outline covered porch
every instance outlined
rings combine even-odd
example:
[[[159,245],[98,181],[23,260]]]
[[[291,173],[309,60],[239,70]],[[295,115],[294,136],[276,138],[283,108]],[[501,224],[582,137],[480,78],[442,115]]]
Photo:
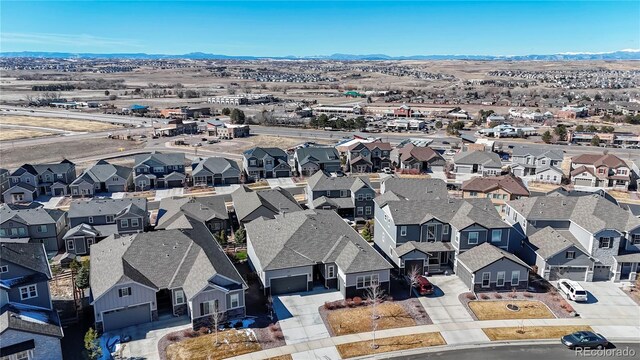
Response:
[[[615,282],[627,282],[625,281],[633,282],[637,279],[640,274],[640,253],[631,253],[623,255],[614,256],[614,265],[612,269],[614,273],[613,280]]]
[[[400,272],[405,274],[411,271],[415,268],[419,273],[424,275],[445,273],[449,274],[453,273],[453,267],[455,252],[449,242],[417,242],[411,241],[401,246],[396,249],[400,258]]]

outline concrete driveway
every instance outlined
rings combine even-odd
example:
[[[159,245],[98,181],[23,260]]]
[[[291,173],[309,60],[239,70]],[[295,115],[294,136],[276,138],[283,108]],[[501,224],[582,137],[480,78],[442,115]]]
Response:
[[[429,280],[436,286],[436,294],[428,296],[420,296],[419,300],[432,320],[434,324],[450,323],[457,322],[473,321],[472,317],[458,299],[459,294],[470,291],[456,275],[437,275],[435,276],[429,276]]]
[[[215,186],[215,190],[216,194],[222,195],[225,194],[230,194],[232,193],[240,187],[240,185],[236,184],[231,184],[229,185]]]
[[[569,301],[572,307],[579,313],[582,318],[589,319],[636,319],[640,326],[640,307],[626,294],[621,289],[618,284],[610,282],[579,282],[584,289],[588,292],[588,301],[585,303],[580,303]]]
[[[296,187],[296,186],[292,178],[268,178],[270,179],[266,179],[266,180],[271,188],[279,187],[283,188]]]
[[[182,196],[184,192],[184,188],[171,188],[167,189],[160,189],[156,190],[155,199],[153,200],[158,201],[159,201],[165,198],[176,196]]]
[[[274,309],[279,320],[279,323],[284,335],[286,344],[293,344],[330,337],[330,335],[321,318],[318,310],[325,302],[339,300],[343,298],[341,294],[335,290],[329,290],[317,288],[310,292],[290,294],[286,295],[274,296]]]

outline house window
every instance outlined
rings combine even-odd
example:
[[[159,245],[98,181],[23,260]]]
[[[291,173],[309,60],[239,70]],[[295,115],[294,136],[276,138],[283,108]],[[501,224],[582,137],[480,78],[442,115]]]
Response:
[[[372,200],[373,197],[372,194],[368,193],[367,195],[366,193],[366,200]]]
[[[482,285],[481,283],[482,288],[486,288],[490,287],[490,279],[491,275],[489,272],[486,272],[482,273]]]
[[[7,236],[7,231],[4,229],[0,229],[0,236],[3,236],[1,237]]]
[[[131,295],[131,287],[124,287],[126,288],[122,288],[118,289],[119,298],[120,297],[126,297]]]
[[[504,286],[505,282],[506,273],[503,271],[501,271],[497,273],[497,277],[496,286],[500,287]]]
[[[328,265],[327,268],[327,278],[330,279],[335,278],[335,269],[334,265]]]
[[[235,293],[230,295],[230,308],[236,308],[240,306],[239,298],[239,294]]]
[[[627,173],[628,172],[624,169],[618,169],[616,173],[619,175],[626,175]]]
[[[128,227],[128,219],[121,219],[120,222],[121,227],[124,228]]]
[[[357,200],[359,201],[363,201],[364,199],[364,198],[363,194],[358,194],[357,196]]]
[[[368,288],[373,285],[377,285],[379,282],[379,278],[378,274],[372,274],[370,275],[358,276],[356,279],[356,288],[359,289]]]
[[[154,167],[153,170],[154,173],[162,173],[164,172],[164,168],[162,167]]]
[[[138,227],[139,225],[139,219],[137,218],[132,218],[131,221],[131,227]]]
[[[214,310],[217,311],[218,307],[218,300],[213,300],[215,301],[204,302],[200,304],[200,312],[202,316],[208,315],[212,314]]]
[[[427,225],[427,233],[426,240],[429,241],[435,241],[436,237],[436,225]]]
[[[502,239],[502,231],[501,229],[497,229],[492,231],[491,241],[494,242],[500,242]]]
[[[479,234],[478,232],[469,232],[468,235],[468,244],[478,244]]]
[[[575,251],[567,251],[566,254],[566,259],[575,259]]]
[[[470,192],[469,191],[469,195],[472,197],[476,197],[477,196],[477,192],[472,192],[474,191]]]
[[[91,225],[94,221],[93,217],[89,216],[91,217],[88,217],[88,221]]]
[[[174,294],[175,305],[180,305],[185,303],[185,299],[184,292],[183,290],[176,290],[175,289]]]
[[[348,195],[348,194],[347,190],[340,190],[340,197],[347,197]],[[362,196],[360,193],[358,196],[358,200],[362,200]]]
[[[256,166],[256,161],[255,159],[251,159],[249,162],[250,166]]]
[[[608,237],[601,237],[599,243],[599,248],[611,248],[612,246],[612,239]]]
[[[1,357],[0,356],[0,360],[29,360],[34,358],[33,355],[33,351],[31,348],[30,350],[26,350],[22,351],[9,355]]]
[[[331,191],[329,190],[326,191],[326,196],[329,197],[331,197]]]
[[[21,287],[19,288],[21,300],[25,300],[37,297],[38,296],[37,291],[37,286],[35,285],[27,285],[29,286]]]
[[[632,240],[633,245],[635,245],[640,244],[640,234],[633,234],[633,242]]]
[[[18,228],[18,234],[21,236],[25,236],[26,234],[26,229],[21,227],[22,228]]]
[[[443,235],[448,235],[449,233],[449,225],[444,225],[443,228]]]
[[[8,265],[4,265],[0,266],[0,273],[4,273],[8,272]]]
[[[46,233],[47,231],[47,225],[39,225],[38,228],[38,232],[41,233]]]
[[[400,235],[402,236],[406,236],[407,234],[407,227],[405,226],[401,226],[400,231]]]
[[[120,179],[118,177],[114,177],[113,176],[112,181],[116,182]]]
[[[520,281],[520,271],[518,270],[514,271],[512,271],[511,276],[511,286],[518,286]]]
[[[113,223],[115,222],[114,217],[113,215],[106,215],[106,223]]]
[[[372,214],[372,210],[371,206],[366,206],[365,209],[365,213],[366,215],[370,215]]]
[[[70,251],[74,250],[75,248],[74,240],[68,240],[67,243],[67,250]]]
[[[363,213],[363,207],[357,207],[357,215],[362,215]]]
[[[387,222],[389,222],[389,218],[387,214],[384,215],[384,220]]]

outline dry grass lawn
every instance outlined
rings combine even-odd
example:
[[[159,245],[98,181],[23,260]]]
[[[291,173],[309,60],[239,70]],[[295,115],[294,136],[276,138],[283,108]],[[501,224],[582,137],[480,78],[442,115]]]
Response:
[[[376,345],[378,345],[377,349],[372,348],[372,340],[344,344],[335,346],[343,359],[351,358],[361,356],[403,350],[427,347],[432,346],[445,345],[447,344],[439,332],[427,333],[402,336],[385,338],[376,340]]]
[[[82,132],[95,132],[108,130],[120,127],[119,126],[110,124],[112,123],[84,120],[77,120],[54,118],[27,116],[17,116],[4,116],[0,117],[0,124],[5,124],[31,126],[43,127],[64,130]]]
[[[556,184],[542,183],[533,181],[529,181],[528,186],[529,190],[533,191],[544,192],[550,192],[560,187],[561,186]]]
[[[396,175],[400,178],[404,178],[421,179],[426,179],[431,178],[431,176],[427,174],[405,174],[399,173]]]
[[[362,306],[360,307],[343,309],[330,311],[327,316],[327,319],[331,328],[336,336],[371,331],[372,323],[371,317],[372,311],[372,306]],[[377,330],[405,327],[417,325],[412,317],[399,305],[394,303],[386,302],[377,306],[377,311],[380,317],[377,321]]]
[[[492,328],[486,328],[482,329],[487,336],[491,341],[512,340],[541,339],[552,339],[559,338],[565,335],[578,331],[594,331],[588,326],[527,326],[525,327],[514,327]]]
[[[248,330],[229,330],[218,333],[218,346],[215,345],[215,334],[209,334],[183,340],[168,346],[166,352],[168,360],[210,360],[223,359],[261,350],[261,348],[252,331]]]
[[[537,319],[556,318],[544,303],[539,301],[521,300],[502,300],[500,301],[472,301],[468,303],[469,307],[474,313],[479,320],[496,320],[519,319]],[[513,304],[520,307],[520,311],[512,311],[506,308],[507,304]]]
[[[290,354],[284,354],[286,355],[282,355],[274,357],[272,357],[265,360],[293,360],[292,355]]]
[[[5,141],[21,139],[33,138],[53,135],[56,133],[44,131],[23,129],[11,128],[4,127],[0,129],[0,141]]]

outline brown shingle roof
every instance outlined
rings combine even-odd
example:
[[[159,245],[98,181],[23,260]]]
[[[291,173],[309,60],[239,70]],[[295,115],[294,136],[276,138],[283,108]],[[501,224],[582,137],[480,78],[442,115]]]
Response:
[[[405,161],[413,157],[414,158],[419,161],[428,161],[432,159],[442,157],[436,151],[428,147],[417,147],[413,144],[409,144],[398,150],[400,157],[400,161]]]
[[[476,177],[463,182],[462,187],[462,191],[476,191],[485,193],[500,188],[511,194],[519,196],[529,196],[529,191],[523,183],[521,179],[510,174],[509,175],[485,177]]]
[[[594,167],[605,166],[611,168],[617,168],[623,166],[627,166],[625,162],[617,156],[610,154],[603,155],[597,154],[583,154],[573,158],[572,161],[575,164],[584,164],[593,165]]]

